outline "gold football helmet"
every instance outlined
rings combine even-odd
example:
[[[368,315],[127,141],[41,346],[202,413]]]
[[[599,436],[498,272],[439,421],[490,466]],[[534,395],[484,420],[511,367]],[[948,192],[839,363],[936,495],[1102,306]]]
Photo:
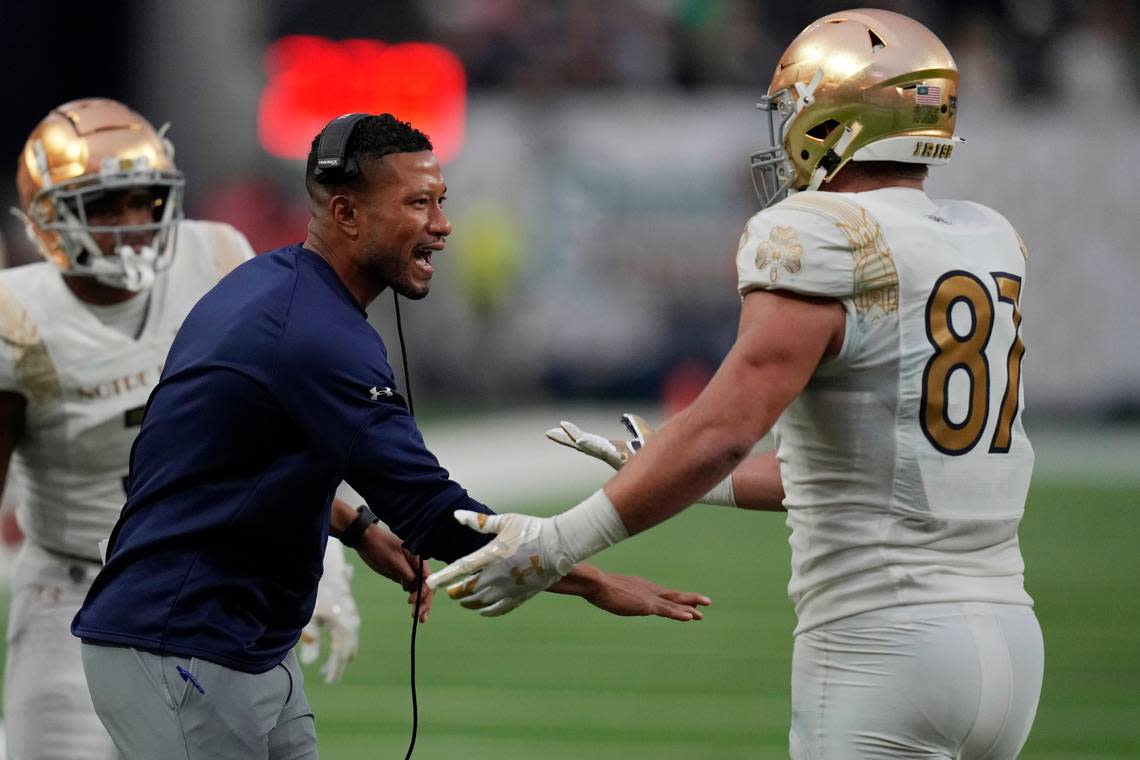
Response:
[[[958,69],[947,49],[929,29],[906,16],[877,9],[860,9],[830,14],[809,25],[795,38],[780,58],[768,92],[757,106],[768,115],[771,147],[751,155],[753,177],[763,208],[798,190],[813,190],[834,177],[848,160],[941,164],[948,162],[956,144],[965,141],[953,135],[957,110]]]
[[[21,207],[12,211],[25,221],[27,232],[44,257],[56,264],[65,274],[91,277],[113,287],[136,291],[151,287],[157,272],[168,266],[172,253],[175,221],[181,216],[183,177],[173,163],[173,148],[162,131],[156,131],[144,118],[117,101],[92,98],[68,102],[51,111],[32,131],[17,162],[17,184]],[[151,193],[154,219],[144,224],[99,226],[88,223],[90,205],[111,194],[139,188]],[[111,241],[108,251],[100,248],[95,236]]]

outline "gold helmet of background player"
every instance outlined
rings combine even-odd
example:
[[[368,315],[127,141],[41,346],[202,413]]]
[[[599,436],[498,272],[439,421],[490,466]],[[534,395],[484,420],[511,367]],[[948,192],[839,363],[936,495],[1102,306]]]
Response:
[[[175,221],[181,216],[183,177],[173,163],[173,149],[168,140],[139,115],[116,100],[92,98],[67,102],[50,112],[31,133],[18,159],[17,182],[21,208],[12,210],[25,221],[29,235],[44,256],[68,275],[89,276],[114,287],[137,291],[151,286],[158,272],[170,263]],[[98,226],[88,224],[87,206],[108,194],[144,187],[153,197],[153,220],[145,224]],[[111,251],[100,250],[95,235],[111,235]]]
[[[817,188],[831,178],[850,160],[942,164],[948,162],[955,145],[964,140],[953,136],[957,110],[958,69],[944,44],[927,27],[905,16],[883,10],[859,9],[830,14],[811,24],[795,38],[780,58],[768,92],[759,105],[769,118],[771,147],[750,156],[754,180],[764,208],[794,191]]]

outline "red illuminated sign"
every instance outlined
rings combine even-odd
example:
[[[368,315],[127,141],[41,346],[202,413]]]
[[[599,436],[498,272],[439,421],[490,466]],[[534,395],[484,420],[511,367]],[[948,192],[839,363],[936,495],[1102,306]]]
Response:
[[[388,44],[366,39],[335,41],[319,37],[298,35],[281,38],[268,47],[266,57],[268,81],[259,101],[258,128],[261,145],[273,155],[291,159],[306,158],[312,140],[330,119],[348,112],[391,113],[429,135],[437,156],[443,163],[454,157],[462,147],[465,126],[466,78],[462,64],[452,52],[440,46],[427,43]]]

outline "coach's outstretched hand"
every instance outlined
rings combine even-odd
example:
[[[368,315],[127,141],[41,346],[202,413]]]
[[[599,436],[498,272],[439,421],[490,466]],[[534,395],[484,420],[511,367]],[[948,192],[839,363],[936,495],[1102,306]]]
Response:
[[[423,561],[423,576],[417,575],[420,558],[404,550],[400,538],[376,525],[365,530],[357,549],[361,557],[370,568],[377,573],[398,583],[405,591],[409,592],[408,604],[413,606],[413,614],[418,589],[420,595],[419,622],[426,622],[433,603],[434,591],[426,582],[426,577],[431,571],[427,561]]]
[[[702,620],[704,616],[697,607],[711,605],[711,599],[695,592],[681,592],[661,586],[643,577],[613,574],[592,566],[583,564],[576,567],[577,572],[567,576],[549,589],[554,592],[577,595],[601,609],[618,616],[657,616],[679,621]]]

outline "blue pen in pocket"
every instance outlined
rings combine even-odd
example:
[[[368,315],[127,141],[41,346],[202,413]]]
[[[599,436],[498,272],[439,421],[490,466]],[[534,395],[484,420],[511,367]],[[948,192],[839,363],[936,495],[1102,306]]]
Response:
[[[176,666],[176,670],[183,680],[188,682],[193,685],[198,692],[204,695],[206,692],[191,672],[185,669],[181,666]]]

